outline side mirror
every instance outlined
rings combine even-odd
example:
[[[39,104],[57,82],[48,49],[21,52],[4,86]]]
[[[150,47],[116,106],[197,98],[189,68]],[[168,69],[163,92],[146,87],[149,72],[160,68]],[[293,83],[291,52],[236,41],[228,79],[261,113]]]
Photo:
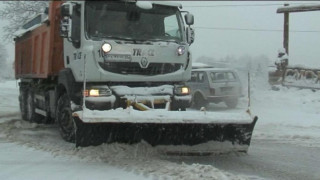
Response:
[[[195,34],[193,29],[191,27],[187,27],[186,30],[186,35],[188,44],[191,45],[194,41]]]
[[[44,11],[44,12],[47,16],[49,13],[49,8],[47,6]]]
[[[68,17],[63,17],[60,24],[60,36],[64,38],[70,38],[72,36],[71,31],[72,27],[71,23],[72,25],[72,20]]]
[[[60,8],[61,16],[64,17],[71,17],[73,12],[73,4],[69,2],[65,3],[63,3]]]
[[[194,24],[194,16],[192,14],[188,13],[186,14],[185,14],[184,18],[185,16],[185,21],[188,26],[189,24],[189,26]]]
[[[69,2],[65,2],[67,3],[63,3],[60,7],[61,18],[60,31],[60,36],[64,38],[71,38],[72,34],[72,19],[71,19],[73,12],[73,6],[75,5]]]

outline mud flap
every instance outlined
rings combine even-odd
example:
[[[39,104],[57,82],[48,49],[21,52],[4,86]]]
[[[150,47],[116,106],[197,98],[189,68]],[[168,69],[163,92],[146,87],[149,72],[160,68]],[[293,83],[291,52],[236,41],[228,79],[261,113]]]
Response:
[[[162,145],[187,145],[191,146],[212,141],[222,142],[227,141],[231,142],[234,145],[242,145],[249,146],[253,130],[258,118],[256,116],[251,123],[243,124],[230,123],[222,124],[200,124],[195,123],[191,124],[175,123],[166,124],[160,123],[116,123],[112,122],[94,123],[85,123],[78,117],[74,117],[76,125],[76,147],[96,146],[105,143],[115,143],[113,142],[130,144],[137,143],[143,140],[153,146]]]

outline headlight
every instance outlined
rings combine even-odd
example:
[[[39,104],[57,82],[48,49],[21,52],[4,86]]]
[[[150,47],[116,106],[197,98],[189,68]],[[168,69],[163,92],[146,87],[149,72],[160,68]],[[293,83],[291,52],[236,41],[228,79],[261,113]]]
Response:
[[[189,94],[190,92],[189,88],[187,87],[182,87],[181,89],[181,93],[184,94]]]
[[[183,46],[179,46],[177,50],[177,53],[179,56],[184,54],[185,52],[185,47]]]
[[[99,90],[97,89],[91,89],[89,92],[89,96],[91,96],[95,97],[99,96]]]
[[[103,52],[106,53],[110,52],[112,48],[112,46],[108,43],[104,43],[101,48],[102,48]]]
[[[175,94],[178,95],[189,95],[190,93],[190,88],[186,86],[176,86],[174,90]]]
[[[84,91],[84,95],[87,97],[95,97],[108,96],[112,95],[112,93],[110,89],[89,89]]]

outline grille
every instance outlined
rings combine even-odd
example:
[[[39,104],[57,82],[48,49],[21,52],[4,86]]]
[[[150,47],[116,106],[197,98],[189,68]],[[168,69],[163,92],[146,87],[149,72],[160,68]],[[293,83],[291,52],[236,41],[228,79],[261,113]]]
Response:
[[[177,63],[150,63],[148,67],[146,68],[141,68],[139,63],[135,62],[100,62],[99,64],[101,68],[105,70],[106,71],[119,74],[125,74],[146,75],[150,75],[150,76],[154,75],[158,75],[172,73],[179,70],[179,69],[183,68],[183,64]]]

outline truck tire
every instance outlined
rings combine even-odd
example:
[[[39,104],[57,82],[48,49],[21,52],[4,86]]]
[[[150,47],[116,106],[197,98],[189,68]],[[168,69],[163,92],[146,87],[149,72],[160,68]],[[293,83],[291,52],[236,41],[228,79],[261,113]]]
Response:
[[[238,103],[238,99],[236,98],[232,99],[229,99],[225,100],[225,104],[226,104],[228,108],[232,108],[233,109],[234,107],[235,109]]]
[[[70,142],[75,142],[75,126],[72,115],[72,112],[69,95],[65,93],[61,95],[58,101],[56,115],[57,121],[59,125],[60,133],[60,134],[65,141]]]
[[[40,123],[42,123],[42,121],[44,117],[41,115],[36,113],[35,111],[34,94],[32,90],[30,89],[29,89],[27,97],[27,104],[26,102],[27,110],[27,120],[31,122]]]
[[[203,107],[207,107],[208,105],[208,101],[204,99],[204,97],[200,94],[195,94],[193,101],[194,99],[194,107],[198,109],[199,109]]]
[[[28,93],[26,89],[25,88],[21,88],[20,86],[19,104],[20,106],[21,115],[22,119],[28,121],[28,117],[27,113],[28,115],[27,106],[27,99]]]

